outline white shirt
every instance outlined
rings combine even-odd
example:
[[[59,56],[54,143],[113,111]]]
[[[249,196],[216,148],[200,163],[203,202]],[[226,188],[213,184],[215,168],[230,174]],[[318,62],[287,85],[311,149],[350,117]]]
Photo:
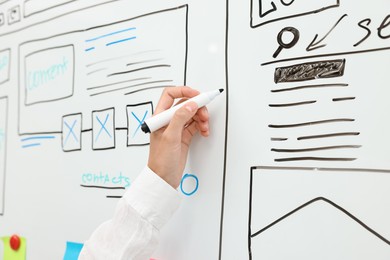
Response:
[[[83,249],[79,256],[79,260],[149,260],[158,243],[158,238],[159,232],[162,227],[170,218],[179,206],[181,200],[179,193],[147,167],[145,168],[117,204],[116,210],[112,219],[100,225],[94,232],[89,239],[84,245]]]

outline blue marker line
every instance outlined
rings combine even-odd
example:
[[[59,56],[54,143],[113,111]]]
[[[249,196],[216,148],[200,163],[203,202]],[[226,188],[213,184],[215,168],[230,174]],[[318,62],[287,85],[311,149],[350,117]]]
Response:
[[[196,192],[197,192],[197,191],[199,187],[199,181],[198,179],[195,175],[191,174],[185,174],[182,179],[180,184],[180,188],[183,194],[187,196],[191,196],[192,195]],[[195,189],[191,192],[188,192],[184,191],[183,187],[183,183],[185,179],[187,179],[188,178],[192,178],[196,181],[196,185]]]
[[[39,146],[42,144],[40,143],[32,143],[34,144],[23,145],[22,148],[27,148]]]
[[[55,139],[55,136],[39,136],[35,137],[30,137],[21,139],[21,142],[30,141],[28,140],[33,140],[48,139]]]
[[[112,42],[106,44],[106,46],[108,46],[123,42],[128,41],[135,39],[136,39],[135,35],[134,37],[132,37],[116,41]]]
[[[130,27],[132,28],[125,29],[118,31],[113,32],[108,34],[103,35],[93,38],[85,40],[85,42],[89,42],[97,40],[103,38],[113,35],[128,31],[137,29],[134,27]]]
[[[135,131],[133,135],[133,139],[134,138],[136,134],[142,125],[145,120],[146,117],[148,113],[148,112],[147,110],[144,114],[143,118],[141,119],[143,120],[139,120],[139,118],[133,113],[135,112],[131,112],[134,117],[138,122],[139,124]]]
[[[85,52],[87,52],[95,49],[95,47],[92,47],[85,49]]]

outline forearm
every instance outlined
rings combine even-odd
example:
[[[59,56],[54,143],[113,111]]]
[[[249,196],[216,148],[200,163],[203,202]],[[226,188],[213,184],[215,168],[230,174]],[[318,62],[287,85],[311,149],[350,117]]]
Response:
[[[143,260],[149,258],[157,246],[159,232],[163,225],[167,222],[178,207],[180,203],[180,198],[178,192],[165,182],[149,169],[145,168],[144,170],[118,203],[116,211],[112,219],[104,223],[96,230],[85,244],[79,259],[83,260],[90,259],[124,259]]]

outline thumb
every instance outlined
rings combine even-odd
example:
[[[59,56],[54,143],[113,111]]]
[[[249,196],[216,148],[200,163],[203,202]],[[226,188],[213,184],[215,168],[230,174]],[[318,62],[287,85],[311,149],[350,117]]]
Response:
[[[176,111],[171,121],[166,130],[169,133],[177,135],[178,133],[182,133],[184,127],[187,123],[196,113],[198,109],[197,103],[193,102],[188,102],[182,107]]]

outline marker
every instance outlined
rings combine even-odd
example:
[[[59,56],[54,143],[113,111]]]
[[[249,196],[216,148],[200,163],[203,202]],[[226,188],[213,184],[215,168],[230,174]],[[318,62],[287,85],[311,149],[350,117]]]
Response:
[[[190,102],[195,102],[198,106],[200,108],[206,105],[212,101],[216,97],[224,91],[224,89],[219,89],[217,90],[211,91],[200,94],[180,104],[173,107],[145,120],[141,127],[142,131],[146,133],[150,133],[155,131],[165,126],[169,123],[173,116],[176,111],[187,103]]]

